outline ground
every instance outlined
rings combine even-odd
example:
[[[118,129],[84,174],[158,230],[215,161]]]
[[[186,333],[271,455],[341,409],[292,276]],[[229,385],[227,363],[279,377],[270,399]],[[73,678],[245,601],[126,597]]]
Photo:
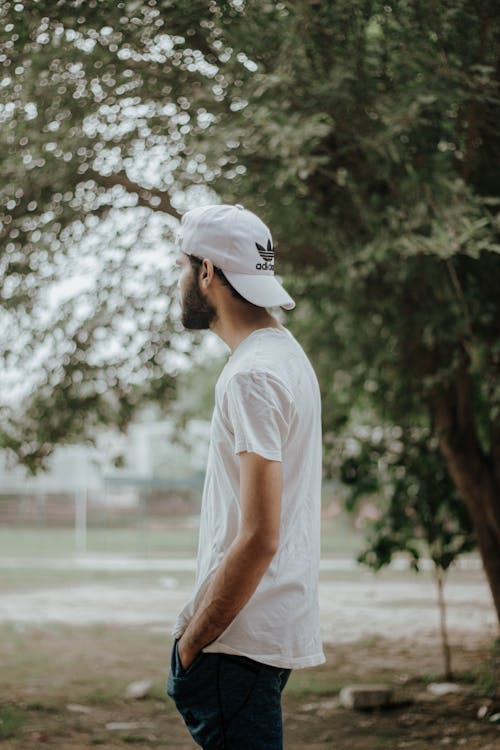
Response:
[[[183,537],[176,528],[160,557],[133,556],[130,539],[107,531],[106,548],[82,555],[70,555],[70,538],[50,530],[32,532],[0,530],[0,745],[3,750],[82,750],[97,746],[110,750],[168,748],[175,750],[194,750],[195,746],[164,690],[170,647],[170,626],[192,588],[194,535]],[[354,564],[351,540],[346,534],[325,534],[320,586],[320,601],[327,662],[321,668],[294,671],[284,694],[285,750],[500,750],[500,724],[490,719],[500,712],[498,676],[500,658],[497,619],[478,556],[468,558],[451,573],[446,586],[454,678],[460,691],[437,698],[428,689],[429,684],[444,679],[435,588],[431,569],[416,575],[398,564],[377,575]],[[338,705],[340,688],[353,683],[384,683],[394,689],[393,707],[376,712],[357,712]],[[129,682],[151,679],[153,688],[143,700],[125,698]]]
[[[500,746],[500,725],[489,720],[492,714],[500,712],[500,697],[496,692],[500,651],[491,641],[466,635],[467,646],[463,645],[461,632],[452,633],[455,677],[461,692],[437,698],[426,689],[429,683],[440,678],[441,653],[437,640],[385,639],[380,636],[327,648],[327,664],[318,668],[294,672],[284,695],[285,750],[394,750],[401,748],[436,750],[440,748],[472,750],[497,750]],[[53,750],[81,750],[96,746],[111,750],[133,746],[139,750],[154,748],[191,749],[195,747],[163,689],[169,644],[161,633],[134,626],[99,626],[81,627],[56,625],[39,627],[4,625],[1,632],[2,685],[0,689],[0,734],[2,750],[33,750],[44,746]],[[393,687],[395,706],[382,712],[359,712],[340,707],[337,701],[339,690],[349,683],[383,682]],[[126,685],[140,677],[153,680],[152,692],[143,700],[125,698]],[[124,723],[123,729],[112,729],[113,723]],[[481,706],[486,715],[479,719]]]

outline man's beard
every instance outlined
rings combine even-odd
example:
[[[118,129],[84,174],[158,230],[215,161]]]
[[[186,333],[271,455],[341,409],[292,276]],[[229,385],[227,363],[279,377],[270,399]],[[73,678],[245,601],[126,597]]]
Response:
[[[214,307],[208,303],[199,290],[198,281],[197,277],[194,276],[182,299],[182,324],[186,329],[195,330],[204,330],[210,328],[210,324],[216,319],[216,311]]]

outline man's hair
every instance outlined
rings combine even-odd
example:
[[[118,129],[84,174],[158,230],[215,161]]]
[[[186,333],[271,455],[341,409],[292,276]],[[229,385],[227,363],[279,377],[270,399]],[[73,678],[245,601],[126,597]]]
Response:
[[[239,301],[243,302],[250,305],[252,304],[241,295],[229,282],[221,269],[215,266],[214,267],[214,272],[225,286],[229,289],[233,297]],[[198,274],[200,268],[202,264],[202,260],[192,255],[188,255],[192,267],[195,274]]]

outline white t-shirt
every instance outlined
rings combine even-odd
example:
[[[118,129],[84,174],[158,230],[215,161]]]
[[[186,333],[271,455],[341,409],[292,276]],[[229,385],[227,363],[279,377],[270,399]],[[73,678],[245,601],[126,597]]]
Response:
[[[196,583],[192,598],[179,615],[174,631],[175,638],[181,636],[197,608],[213,575],[238,532],[240,518],[239,453],[245,450],[282,463],[282,503],[279,548],[253,595],[226,630],[203,651],[242,655],[273,666],[292,669],[317,665],[325,662],[320,635],[318,593],[318,574],[320,550],[321,463],[322,455],[320,394],[315,373],[303,350],[291,334],[285,328],[266,328],[256,330],[241,342],[227,362],[216,385],[209,454],[202,503]]]

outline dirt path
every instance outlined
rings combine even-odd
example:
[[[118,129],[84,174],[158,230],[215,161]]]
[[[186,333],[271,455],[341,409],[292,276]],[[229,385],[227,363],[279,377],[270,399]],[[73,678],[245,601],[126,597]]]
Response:
[[[191,585],[180,584],[174,575],[151,571],[146,580],[140,583],[121,578],[108,583],[81,583],[7,592],[0,597],[0,623],[91,625],[99,624],[136,625],[146,624],[169,632],[178,613],[190,595]],[[428,575],[405,575],[404,579],[392,580],[367,572],[350,575],[349,581],[340,579],[324,581],[320,584],[320,598],[323,638],[330,643],[348,642],[375,635],[395,638],[421,633],[434,633],[438,624],[434,583]],[[493,637],[496,627],[496,617],[491,598],[492,597],[481,570],[451,577],[446,587],[449,627]]]

